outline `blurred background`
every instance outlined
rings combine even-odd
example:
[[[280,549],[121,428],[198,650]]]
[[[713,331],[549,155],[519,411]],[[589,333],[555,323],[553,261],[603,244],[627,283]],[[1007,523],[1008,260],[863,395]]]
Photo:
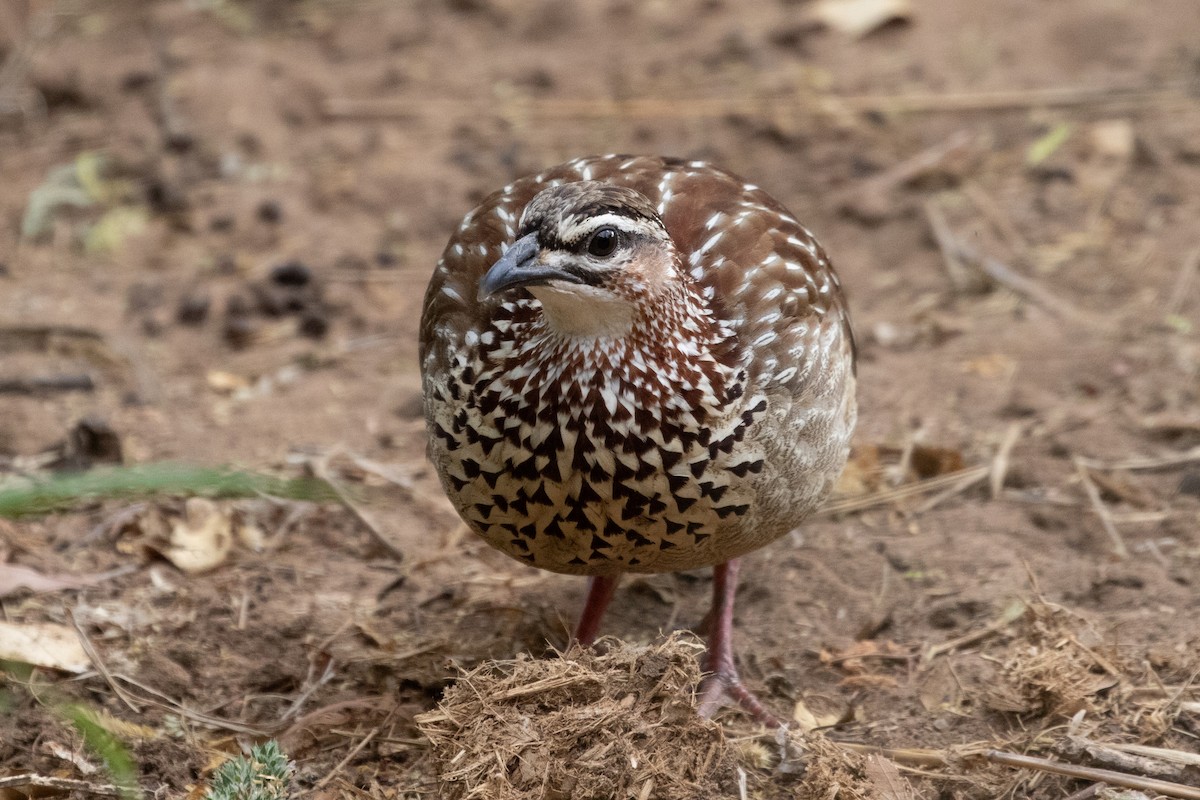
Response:
[[[322,791],[430,791],[436,771],[410,717],[432,707],[456,667],[561,645],[583,584],[513,564],[466,536],[425,463],[415,336],[424,286],[449,234],[474,203],[514,178],[579,155],[626,151],[708,159],[769,190],[819,237],[843,278],[860,342],[860,425],[854,459],[829,511],[801,532],[748,560],[738,623],[748,677],[780,708],[816,703],[856,742],[931,748],[1046,730],[1085,707],[1118,739],[1194,750],[1200,721],[1174,705],[1151,730],[1144,707],[1103,705],[1096,682],[1053,697],[1010,660],[1056,617],[1036,600],[1085,620],[1121,687],[1190,686],[1195,677],[1200,586],[1200,9],[1194,0],[1000,0],[983,4],[944,0],[415,0],[411,2],[312,0],[0,0],[0,488],[111,464],[229,466],[277,476],[320,475],[346,491],[347,505],[252,499],[184,504],[209,477],[184,476],[150,499],[101,498],[0,523],[0,613],[14,625],[65,624],[64,607],[116,670],[161,693],[135,713],[95,675],[65,691],[145,729],[126,736],[144,786],[194,787],[212,772],[212,752],[235,752],[253,733],[279,735],[312,787],[375,726],[385,726]],[[630,580],[606,629],[634,642],[698,620],[709,578],[704,573]],[[73,728],[23,691],[7,689],[14,735],[0,737],[0,770],[82,774],[44,740],[72,742]],[[958,796],[1061,796],[1082,785],[999,772],[980,782],[921,779],[927,797],[950,785]],[[998,617],[1018,626],[986,647],[912,667],[923,648],[993,626]],[[369,708],[304,716],[368,696],[387,698]]]

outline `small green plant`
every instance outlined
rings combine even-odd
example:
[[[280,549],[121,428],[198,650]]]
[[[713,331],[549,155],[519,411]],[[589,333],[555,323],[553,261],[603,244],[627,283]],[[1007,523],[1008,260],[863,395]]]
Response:
[[[122,800],[137,800],[143,796],[137,784],[138,774],[131,755],[125,744],[98,721],[92,711],[81,705],[64,705],[60,710],[81,734],[87,747],[100,757],[113,781],[119,789]]]
[[[252,746],[250,758],[238,757],[228,761],[218,768],[208,791],[205,795],[205,800],[281,800],[288,797],[293,767],[275,740]]]

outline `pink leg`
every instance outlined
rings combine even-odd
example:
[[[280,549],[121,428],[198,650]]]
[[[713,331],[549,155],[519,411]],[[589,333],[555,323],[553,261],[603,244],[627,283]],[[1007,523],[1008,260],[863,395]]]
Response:
[[[779,727],[782,723],[762,706],[761,701],[742,684],[734,662],[732,643],[733,609],[740,559],[733,559],[714,568],[712,609],[709,614],[710,623],[706,669],[708,673],[700,685],[699,712],[705,718],[711,717],[728,700],[734,701],[761,723],[769,727]]]
[[[620,574],[613,576],[597,576],[589,578],[589,592],[574,634],[574,639],[584,646],[591,645],[596,639],[604,613],[613,597],[620,578]]]

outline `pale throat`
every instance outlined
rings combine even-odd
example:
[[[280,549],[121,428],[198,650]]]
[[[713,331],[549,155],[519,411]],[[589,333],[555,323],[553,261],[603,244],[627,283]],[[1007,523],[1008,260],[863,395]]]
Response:
[[[530,287],[531,293],[540,301],[547,325],[553,332],[565,337],[580,338],[619,338],[627,335],[632,331],[635,320],[635,308],[631,301],[607,291],[584,285],[574,285],[560,289],[550,285]]]
[[[677,286],[672,286],[669,256],[659,246],[640,253],[634,260],[635,277],[618,291],[584,284],[557,282],[530,287],[530,291],[541,304],[547,329],[564,338],[583,339],[624,338],[634,332],[634,327],[646,327],[648,312],[651,317],[661,316],[662,304],[672,305],[680,300]],[[642,296],[640,303],[630,297],[630,293]]]

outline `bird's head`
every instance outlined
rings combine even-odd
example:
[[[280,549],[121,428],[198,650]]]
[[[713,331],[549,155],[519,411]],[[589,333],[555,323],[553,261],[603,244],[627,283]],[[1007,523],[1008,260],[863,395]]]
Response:
[[[524,208],[516,239],[480,281],[479,295],[482,299],[524,286],[540,301],[550,327],[564,335],[597,337],[622,335],[631,329],[639,312],[669,288],[683,281],[675,247],[659,215],[645,196],[631,189],[593,181],[565,183],[543,190]]]

